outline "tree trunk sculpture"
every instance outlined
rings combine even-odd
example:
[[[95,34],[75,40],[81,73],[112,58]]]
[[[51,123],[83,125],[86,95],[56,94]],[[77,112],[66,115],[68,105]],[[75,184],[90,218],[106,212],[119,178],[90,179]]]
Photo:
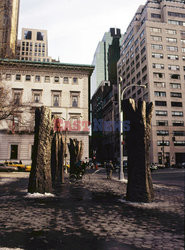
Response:
[[[61,182],[64,183],[64,165],[63,167],[64,161],[64,151],[65,153],[63,137],[61,133],[59,132],[55,132],[54,136],[52,140],[51,159],[51,166],[52,180],[52,184],[55,185],[61,183]]]
[[[83,145],[82,141],[78,141],[77,139],[71,139],[70,137],[70,144],[68,146],[70,154],[70,174],[76,173],[75,172],[75,164],[81,160],[83,152]]]
[[[52,191],[51,166],[50,168],[51,162],[51,131],[52,127],[51,118],[51,113],[49,109],[43,106],[41,108],[37,108],[35,112],[35,130],[34,145],[32,157],[32,166],[29,180],[28,191],[30,193],[51,193]]]
[[[126,141],[128,156],[128,175],[127,194],[126,196],[127,200],[135,202],[151,202],[154,198],[154,194],[151,173],[150,169],[149,154],[151,124],[153,105],[152,103],[146,104],[146,101],[138,102],[137,107],[133,99],[123,100],[123,108],[124,120],[130,120],[130,131],[126,135]]]

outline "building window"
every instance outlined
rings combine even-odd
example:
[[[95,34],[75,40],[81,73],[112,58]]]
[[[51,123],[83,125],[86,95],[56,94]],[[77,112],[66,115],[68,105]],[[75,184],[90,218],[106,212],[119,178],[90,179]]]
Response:
[[[157,142],[157,146],[169,146],[170,144],[171,143],[167,140],[158,140]]]
[[[152,53],[152,57],[155,58],[163,59],[161,58],[163,58],[163,54],[159,53]]]
[[[167,106],[167,102],[165,101],[155,101],[155,106]]]
[[[182,48],[182,52],[184,53],[185,52],[185,48]]]
[[[168,121],[166,120],[156,120],[156,125],[159,126],[168,126]]]
[[[182,93],[174,92],[170,92],[170,96],[173,97],[178,98],[182,98]]]
[[[66,84],[70,83],[69,82],[69,78],[68,77],[64,77],[63,82]]]
[[[173,79],[180,79],[180,75],[178,74],[170,74],[170,78]]]
[[[36,75],[35,78],[35,82],[40,82],[40,75]]]
[[[30,81],[31,79],[31,75],[26,75],[26,81]]]
[[[53,90],[52,95],[52,105],[55,107],[59,107],[60,105],[61,93],[59,92],[54,92]]]
[[[71,92],[71,107],[79,107],[79,99],[80,93],[78,92]]]
[[[181,68],[177,65],[168,65],[168,69],[170,70],[179,71],[180,69]]]
[[[176,120],[172,121],[172,124],[173,126],[182,127],[184,126],[184,121],[181,121]]]
[[[168,37],[166,39],[167,42],[172,43],[177,43],[177,39],[176,38],[172,38]]]
[[[45,76],[45,82],[48,83],[50,82],[50,76]]]
[[[183,112],[181,111],[172,111],[172,116],[174,117],[175,116],[179,117],[183,117]]]
[[[20,74],[16,74],[16,81],[20,81],[21,79],[21,75]]]
[[[182,107],[182,102],[171,102],[171,106],[174,107]]]
[[[167,111],[160,110],[156,110],[155,114],[157,115],[155,116],[167,116],[168,112],[167,114]]]
[[[146,47],[144,46],[141,50],[141,55],[146,51]]]
[[[153,77],[158,79],[162,79],[166,76],[164,75],[166,74],[158,72],[154,72],[153,75]]]
[[[156,33],[161,33],[161,28],[150,27],[150,31]]]
[[[176,30],[168,29],[166,31],[167,34],[173,35],[177,34],[177,31]]]
[[[9,80],[7,81],[11,80],[11,74],[6,74],[6,80]]]
[[[179,83],[170,83],[170,88],[175,89],[181,89],[181,84]]]
[[[169,55],[168,53],[167,57],[168,59],[173,60],[179,60],[179,56],[177,55]]]
[[[158,97],[166,97],[166,92],[158,91],[154,91],[154,95]]]
[[[161,50],[163,49],[163,46],[159,44],[152,44],[151,47],[152,49]]]
[[[162,37],[160,36],[151,36],[151,40],[156,41],[162,41]]]
[[[11,145],[10,152],[10,159],[18,159],[18,145]]]
[[[173,136],[185,136],[185,131],[173,131]]]
[[[154,82],[154,86],[160,88],[165,88],[166,86],[165,82]]]
[[[164,69],[164,64],[153,63],[152,66],[154,68],[160,69]]]
[[[20,105],[21,103],[22,94],[22,90],[13,90],[13,94],[14,104]]]
[[[151,18],[161,18],[161,15],[156,13],[151,13]]]
[[[167,47],[167,51],[178,51],[178,47],[174,46],[167,46],[166,49]]]
[[[59,77],[57,76],[54,77],[54,82],[57,83],[59,83]]]
[[[24,39],[29,40],[33,39],[32,38],[32,31],[24,31]]]
[[[168,20],[168,23],[171,24],[176,25],[185,26],[185,21],[172,20]]]
[[[157,135],[160,136],[168,136],[169,135],[169,131],[167,130],[157,130]]]
[[[71,129],[74,130],[78,130],[79,128],[79,116],[72,116],[74,115],[70,116]]]
[[[174,141],[174,146],[185,146],[185,141]]]
[[[37,32],[37,40],[39,41],[43,41],[44,39],[44,33],[42,32]]]

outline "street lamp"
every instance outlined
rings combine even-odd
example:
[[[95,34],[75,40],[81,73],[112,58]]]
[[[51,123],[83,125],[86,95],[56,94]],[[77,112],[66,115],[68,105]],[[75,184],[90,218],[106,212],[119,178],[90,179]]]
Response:
[[[132,84],[124,88],[122,92],[121,91],[121,87],[122,77],[120,77],[119,80],[119,107],[120,123],[120,172],[119,179],[120,181],[124,180],[123,165],[123,143],[122,145],[123,139],[123,112],[121,106],[121,102],[122,104],[124,94],[127,89],[133,86],[138,87],[142,87],[146,88],[146,85],[142,85]]]

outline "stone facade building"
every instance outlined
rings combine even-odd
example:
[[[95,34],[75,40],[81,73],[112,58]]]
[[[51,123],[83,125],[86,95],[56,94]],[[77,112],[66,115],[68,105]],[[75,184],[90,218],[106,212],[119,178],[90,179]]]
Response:
[[[185,2],[181,0],[175,0],[171,1],[163,0],[149,0],[144,6],[140,6],[128,27],[124,36],[123,43],[121,49],[121,55],[118,64],[118,77],[122,77],[122,89],[132,84],[144,84],[148,87],[145,89],[135,86],[131,86],[125,93],[124,98],[132,98],[136,100],[144,100],[154,103],[154,109],[152,121],[152,134],[150,160],[151,162],[166,163],[171,165],[176,163],[185,162]]]
[[[20,110],[6,120],[0,121],[0,160],[22,160],[23,163],[30,164],[31,162],[31,156],[34,137],[33,138],[34,124],[34,114],[35,108],[43,105],[48,107],[52,110],[52,115],[61,119],[62,125],[62,130],[67,139],[67,143],[70,138],[76,138],[83,141],[84,145],[83,159],[88,158],[89,156],[89,133],[88,129],[89,113],[90,83],[90,76],[94,68],[93,66],[87,65],[79,65],[56,63],[31,62],[15,60],[4,59],[0,61],[0,68],[1,82],[8,88],[13,99],[16,103],[19,102],[22,106]],[[69,160],[69,154],[68,152],[67,160]]]
[[[18,29],[19,8],[20,1],[21,0],[1,0],[0,3],[0,58],[15,58],[16,56],[17,37]]]

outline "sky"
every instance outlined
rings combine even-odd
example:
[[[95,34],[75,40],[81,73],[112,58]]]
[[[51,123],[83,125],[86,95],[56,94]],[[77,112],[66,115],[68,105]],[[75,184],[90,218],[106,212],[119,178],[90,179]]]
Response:
[[[140,4],[145,4],[146,0],[131,0],[127,2],[127,0],[63,0],[20,0],[19,27],[19,39],[21,39],[21,32],[22,28],[28,28],[43,29],[48,31],[48,55],[55,59],[59,58],[61,63],[88,64],[92,64],[95,51],[99,41],[101,41],[105,32],[108,32],[110,28],[120,28],[122,35],[126,30],[126,29],[138,8]]]

